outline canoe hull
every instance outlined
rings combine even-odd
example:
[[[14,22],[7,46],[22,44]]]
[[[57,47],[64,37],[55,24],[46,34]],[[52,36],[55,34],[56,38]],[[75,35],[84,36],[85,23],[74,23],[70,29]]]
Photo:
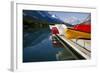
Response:
[[[71,29],[67,29],[66,31],[65,29],[65,35],[64,36],[68,39],[91,39],[91,34],[86,32],[83,32]]]

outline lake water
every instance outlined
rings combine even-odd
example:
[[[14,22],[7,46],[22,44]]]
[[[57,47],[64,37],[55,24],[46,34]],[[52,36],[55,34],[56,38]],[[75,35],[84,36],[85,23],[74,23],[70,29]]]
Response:
[[[75,59],[69,51],[63,47],[63,45],[56,39],[51,35],[50,30],[49,28],[45,28],[43,29],[34,30],[28,31],[24,31],[23,36],[23,62],[36,62],[49,61],[53,61],[68,60],[73,60]]]

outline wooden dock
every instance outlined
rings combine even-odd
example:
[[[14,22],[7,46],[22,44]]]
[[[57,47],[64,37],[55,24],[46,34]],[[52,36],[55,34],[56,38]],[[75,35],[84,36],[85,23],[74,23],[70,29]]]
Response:
[[[79,54],[86,59],[90,59],[91,57],[91,50],[89,49],[85,49],[87,48],[83,47],[77,43],[73,41],[68,39],[64,36],[60,35],[57,35],[57,37],[58,37],[64,41],[64,42],[70,46],[72,50],[73,50]]]
[[[84,59],[82,58],[86,59],[90,59],[91,57],[91,40],[89,39],[86,39],[92,37],[91,36],[91,34],[83,32],[71,30],[69,29],[68,31],[66,26],[66,29],[65,27],[62,27],[62,25],[53,25],[51,26],[50,24],[49,28],[50,27],[51,30],[53,26],[54,27],[58,27],[56,28],[58,29],[60,33],[58,34],[54,34],[52,35],[56,35],[57,39],[64,45],[62,46],[69,47],[69,51],[73,53],[71,54],[76,57],[74,58],[78,59],[79,56],[80,59]],[[81,39],[78,38],[83,38],[84,35],[86,38],[85,39],[87,40]],[[64,33],[65,28],[67,31],[68,32]],[[69,40],[68,37],[71,37]],[[69,34],[69,35],[67,33],[68,33],[71,33]],[[74,32],[72,33],[70,32]],[[78,55],[76,56],[74,55]],[[81,36],[78,36],[79,35]]]

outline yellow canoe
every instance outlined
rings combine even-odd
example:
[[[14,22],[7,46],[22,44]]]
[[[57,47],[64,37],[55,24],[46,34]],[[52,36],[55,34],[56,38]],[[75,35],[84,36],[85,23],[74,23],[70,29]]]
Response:
[[[64,36],[68,39],[91,39],[91,33],[84,32],[71,29],[66,29],[64,30],[65,32]]]

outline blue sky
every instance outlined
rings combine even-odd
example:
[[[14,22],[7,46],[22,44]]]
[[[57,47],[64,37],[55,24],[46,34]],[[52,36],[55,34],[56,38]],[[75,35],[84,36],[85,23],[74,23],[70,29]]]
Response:
[[[91,13],[87,13],[73,12],[60,12],[56,11],[58,12],[49,11],[48,13],[50,13],[52,17],[59,18],[65,22],[69,23],[73,25],[83,22],[90,14]]]

